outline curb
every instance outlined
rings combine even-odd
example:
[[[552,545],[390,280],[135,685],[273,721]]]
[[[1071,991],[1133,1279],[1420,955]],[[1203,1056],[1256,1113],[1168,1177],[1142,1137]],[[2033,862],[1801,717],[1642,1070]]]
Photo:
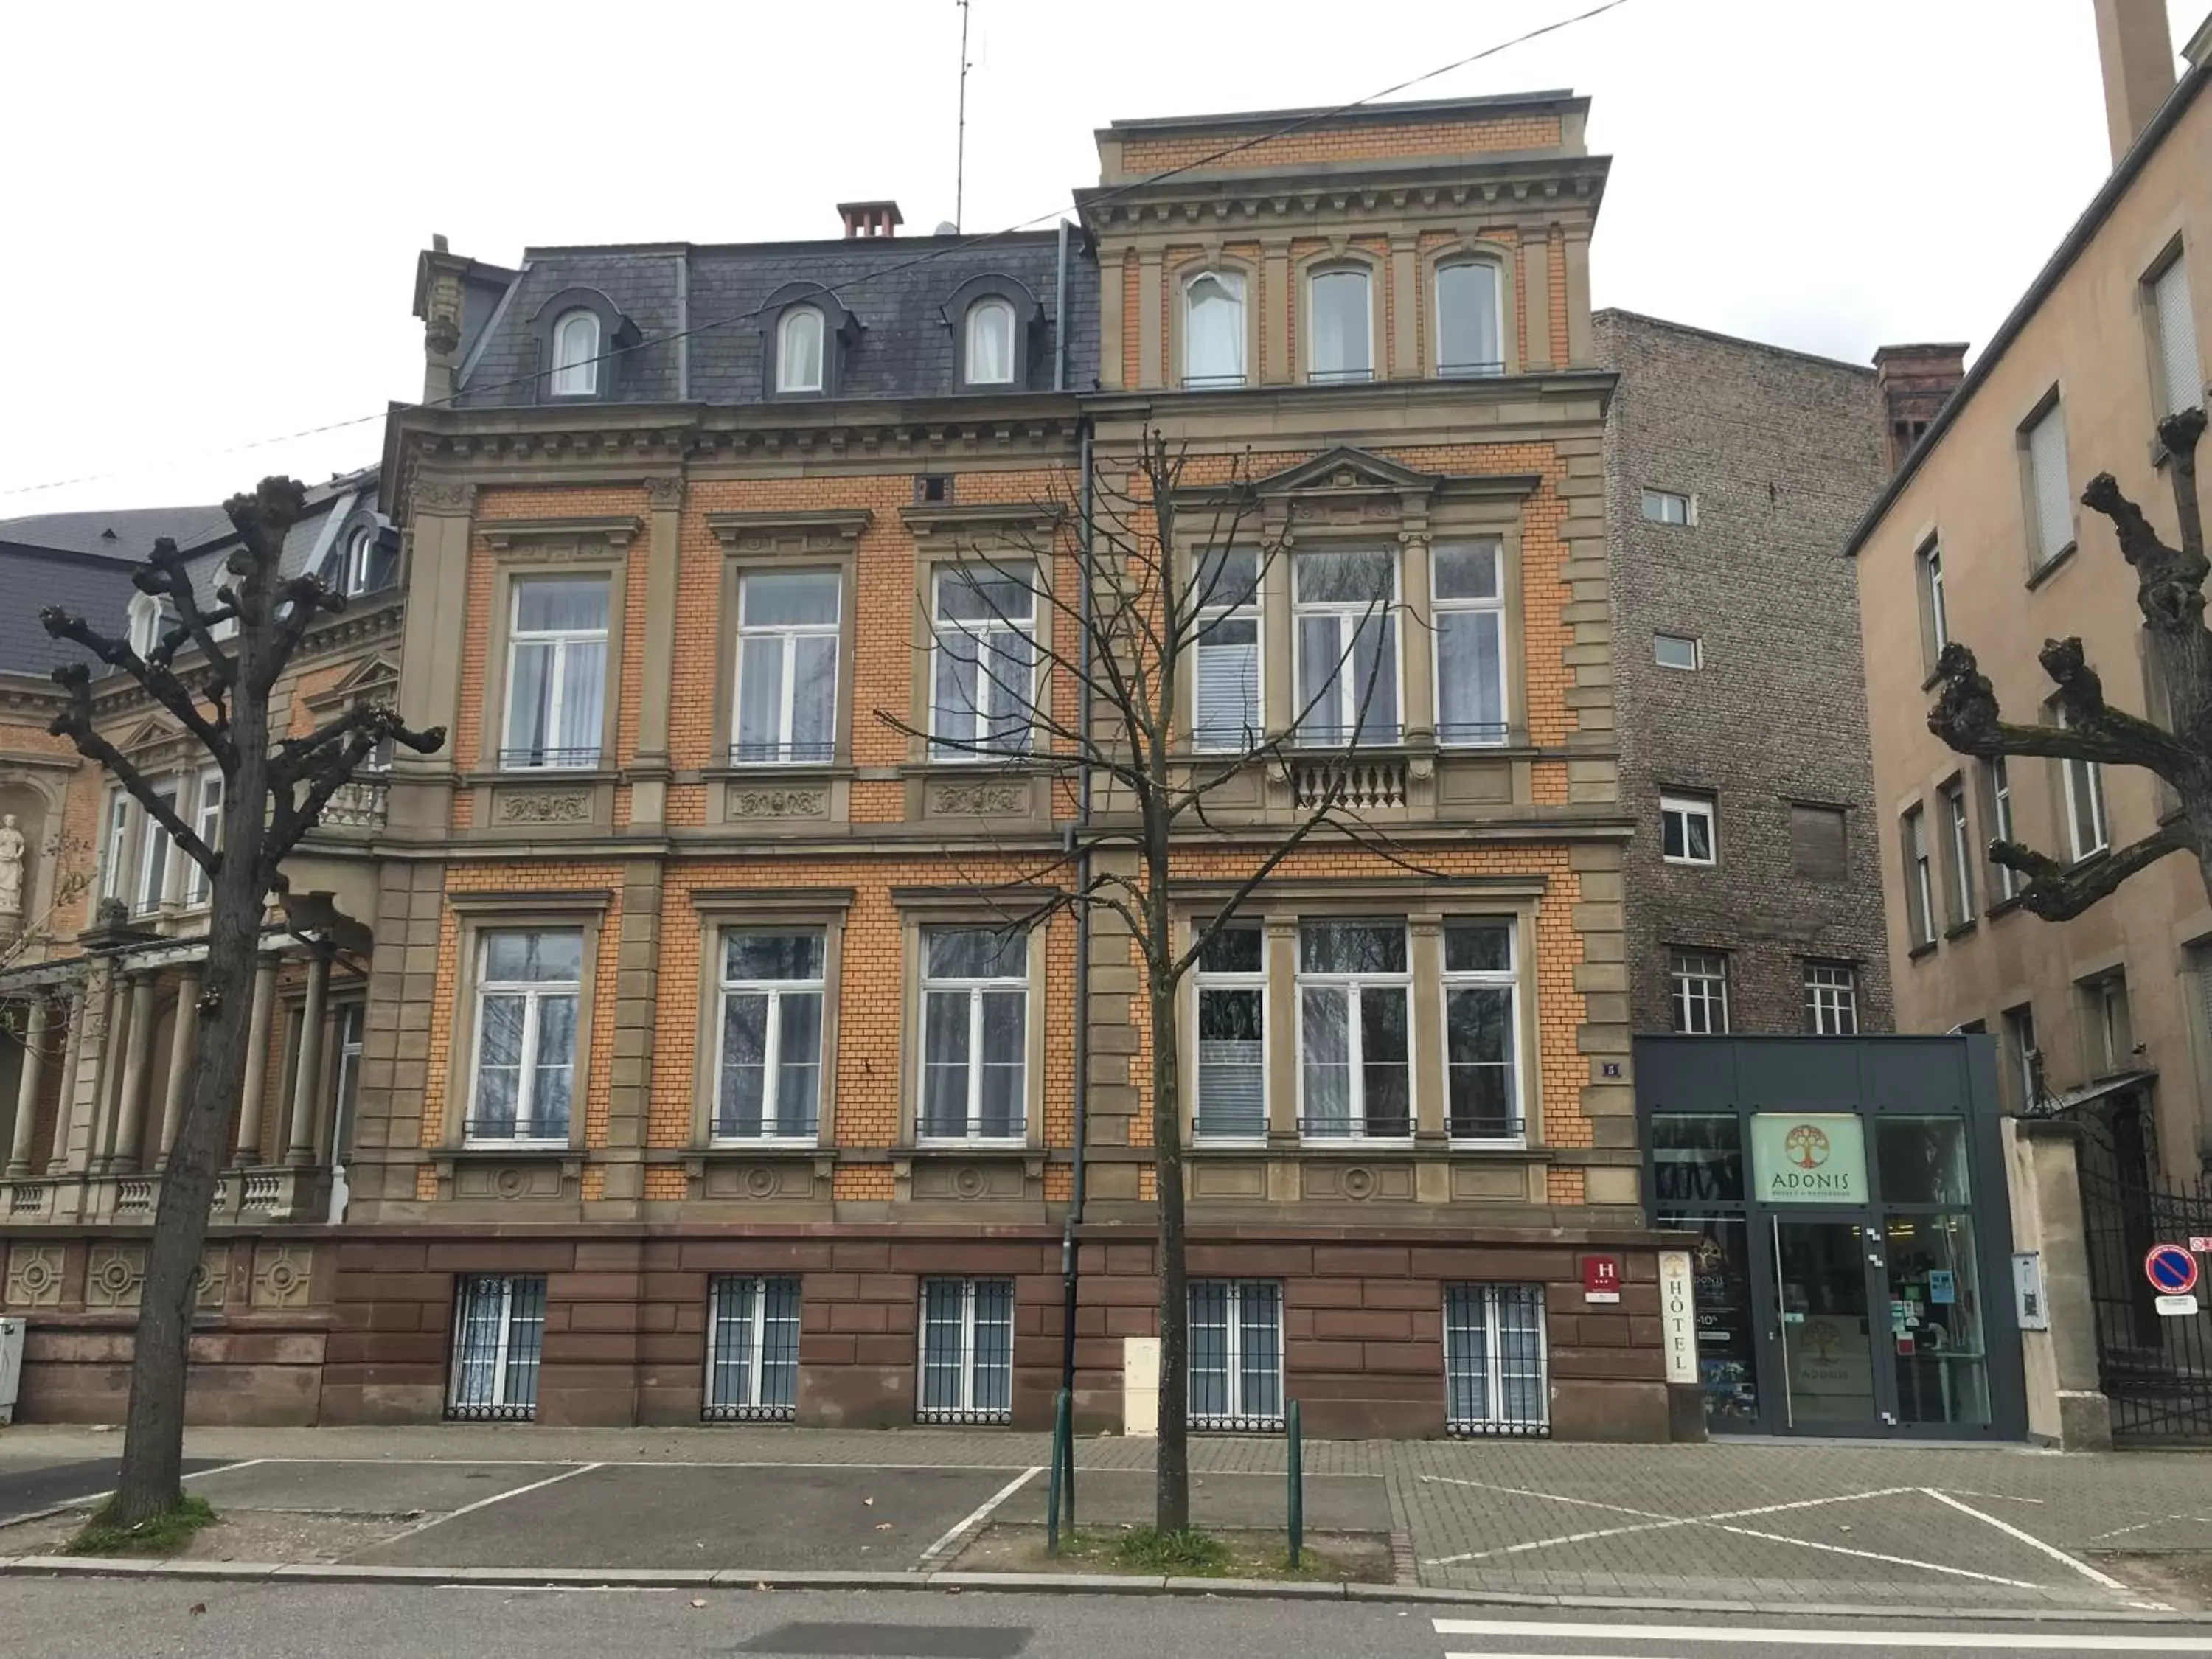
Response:
[[[1889,1619],[1937,1618],[2006,1623],[2198,1624],[2203,1617],[2180,1611],[2057,1607],[2001,1607],[1790,1603],[1498,1592],[1382,1583],[1050,1573],[745,1569],[694,1570],[441,1567],[146,1560],[138,1559],[27,1555],[0,1558],[0,1577],[137,1578],[197,1582],[596,1589],[962,1592],[1256,1598],[1364,1603],[1630,1611],[1794,1618]]]

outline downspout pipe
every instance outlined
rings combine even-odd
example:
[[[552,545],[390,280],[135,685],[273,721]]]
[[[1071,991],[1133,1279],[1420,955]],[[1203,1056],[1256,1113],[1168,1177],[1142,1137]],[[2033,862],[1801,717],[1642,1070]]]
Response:
[[[1091,963],[1091,918],[1087,902],[1075,905],[1076,943],[1073,1179],[1071,1200],[1063,1231],[1063,1344],[1061,1385],[1073,1400],[1079,1273],[1077,1232],[1082,1223],[1085,1202]],[[1087,687],[1091,664],[1091,634],[1092,596],[1093,488],[1093,430],[1088,416],[1079,420],[1079,551],[1083,687],[1080,690],[1082,729],[1087,735],[1091,714]],[[1093,769],[1086,763],[1080,768],[1077,823],[1066,832],[1066,845],[1077,854],[1076,875],[1079,892],[1087,892],[1092,867],[1087,836],[1092,814]]]

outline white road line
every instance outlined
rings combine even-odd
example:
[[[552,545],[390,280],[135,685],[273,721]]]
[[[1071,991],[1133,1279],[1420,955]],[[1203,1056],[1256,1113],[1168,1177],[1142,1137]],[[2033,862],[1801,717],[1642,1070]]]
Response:
[[[481,1584],[447,1583],[432,1585],[434,1589],[449,1591],[485,1591],[507,1594],[537,1593],[627,1594],[674,1594],[677,1586],[574,1585],[512,1583]]]
[[[2212,1655],[2212,1638],[2119,1635],[1947,1632],[1932,1631],[1814,1630],[1800,1627],[1551,1623],[1533,1621],[1436,1619],[1433,1622],[1438,1636],[1595,1640],[1615,1644],[1683,1641],[1696,1644],[1763,1644],[1785,1647],[1850,1647],[1898,1650],[2015,1650],[2079,1655],[2092,1653],[2160,1653]],[[1447,1659],[1506,1659],[1500,1653],[1480,1651],[1448,1654]]]
[[[670,1468],[693,1468],[810,1469],[830,1473],[920,1472],[957,1470],[963,1473],[1013,1471],[1030,1467],[1018,1463],[1002,1464],[967,1462],[842,1464],[812,1461],[792,1461],[647,1458],[598,1460],[588,1467],[621,1469]],[[260,1457],[228,1467],[246,1467],[248,1463],[306,1465],[420,1467],[560,1467],[577,1465],[577,1460],[556,1457],[521,1458],[455,1457]],[[1265,1477],[1280,1482],[1282,1475],[1272,1473]],[[1150,1475],[1149,1468],[1129,1471]],[[1381,1480],[1379,1475],[1352,1477]],[[1117,1472],[1102,1468],[1100,1473]]]
[[[1935,1489],[1923,1487],[1924,1494],[1952,1508],[1984,1522],[2010,1537],[2063,1564],[2107,1589],[2125,1593],[2128,1586],[2063,1551],[2004,1521],[1984,1512]]]
[[[1932,1562],[1853,1548],[1726,1524],[1714,1523],[1718,1530],[1771,1542],[1793,1545],[1817,1551],[1908,1567],[2026,1590],[2033,1590],[2042,1587],[2027,1582],[1942,1565]]]
[[[950,1528],[923,1552],[918,1563],[918,1569],[928,1569],[940,1554],[949,1550],[972,1529],[978,1527],[995,1510],[1036,1476],[1043,1472],[1043,1466],[1032,1466],[1025,1469],[980,1506]]]
[[[1797,1500],[1691,1517],[1656,1517],[1642,1524],[1592,1530],[1521,1543],[1487,1551],[1466,1552],[1447,1557],[1425,1559],[1425,1565],[1446,1565],[1533,1552],[1540,1549],[1687,1526],[1704,1525],[1790,1510],[1896,1495],[1920,1489],[1909,1487],[1893,1487],[1828,1498]],[[1520,1489],[1483,1486],[1483,1483],[1426,1476],[1421,1478],[1539,1498],[1553,1498],[1551,1494],[1523,1492]],[[1556,1501],[1641,1515],[1650,1513],[1584,1499],[1554,1498]]]
[[[431,1518],[397,1535],[399,1539],[410,1537],[434,1527],[515,1498],[538,1491],[603,1467],[596,1462],[573,1467],[547,1479],[490,1496],[453,1510]]]
[[[113,1496],[112,1488],[71,1498],[39,1510],[0,1517],[0,1529],[50,1518],[99,1504]],[[179,1478],[183,1480],[253,1467],[268,1460],[254,1458],[182,1474]],[[40,1472],[34,1467],[30,1473]]]
[[[1426,1483],[1448,1484],[1520,1497],[1536,1498],[1574,1506],[1591,1508],[1652,1520],[1675,1522],[1686,1525],[1690,1517],[1674,1517],[1619,1504],[1459,1478],[1422,1475],[1419,1479]]]

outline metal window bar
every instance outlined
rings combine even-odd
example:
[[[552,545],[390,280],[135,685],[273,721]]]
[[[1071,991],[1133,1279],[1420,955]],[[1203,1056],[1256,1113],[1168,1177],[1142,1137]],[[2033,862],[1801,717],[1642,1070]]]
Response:
[[[1186,374],[1182,380],[1182,388],[1189,391],[1242,388],[1248,383],[1248,376],[1241,372],[1196,375]]]
[[[1375,371],[1370,366],[1331,369],[1310,368],[1307,376],[1309,382],[1317,384],[1334,384],[1372,381],[1375,378]]]
[[[1005,1279],[930,1279],[922,1287],[921,1360],[917,1420],[927,1423],[999,1425],[1011,1422],[1013,1284]]]
[[[1284,1425],[1282,1287],[1279,1282],[1261,1280],[1200,1280],[1188,1285],[1189,1379],[1187,1420],[1192,1428],[1220,1431],[1263,1432],[1280,1431]]]
[[[1543,1288],[1540,1285],[1462,1284],[1447,1286],[1445,1299],[1445,1358],[1448,1432],[1455,1436],[1545,1437],[1548,1435],[1548,1389]]]
[[[459,1280],[447,1417],[458,1419],[528,1419],[535,1417],[545,1315],[546,1281],[543,1277],[468,1275]]]
[[[498,754],[499,767],[503,770],[542,769],[589,769],[599,764],[600,747],[599,746],[502,748]]]
[[[796,740],[733,742],[728,749],[728,763],[732,767],[784,763],[829,763],[835,759],[835,743],[831,740]]]
[[[1441,378],[1499,377],[1505,374],[1506,365],[1503,361],[1474,361],[1464,362],[1439,363],[1437,373]]]
[[[795,1416],[799,1328],[799,1285],[797,1279],[733,1276],[715,1278],[710,1284],[708,1373],[701,1417],[708,1421],[791,1421]]]

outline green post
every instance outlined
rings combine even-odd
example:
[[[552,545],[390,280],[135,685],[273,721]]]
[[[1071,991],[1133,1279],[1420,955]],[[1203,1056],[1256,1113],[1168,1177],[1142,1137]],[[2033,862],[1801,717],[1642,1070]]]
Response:
[[[1064,1468],[1072,1474],[1072,1443],[1070,1437],[1070,1395],[1064,1389],[1056,1395],[1050,1472],[1048,1480],[1048,1553],[1055,1558],[1059,1552],[1060,1534],[1060,1509]]]
[[[1289,1402],[1286,1422],[1288,1455],[1288,1558],[1291,1569],[1297,1570],[1301,1563],[1303,1535],[1303,1475],[1302,1440],[1299,1401]]]
[[[1063,1464],[1061,1486],[1063,1512],[1062,1524],[1064,1531],[1072,1536],[1076,1526],[1076,1474],[1073,1463],[1072,1391],[1064,1389],[1060,1393],[1060,1417],[1061,1430],[1059,1438]]]

